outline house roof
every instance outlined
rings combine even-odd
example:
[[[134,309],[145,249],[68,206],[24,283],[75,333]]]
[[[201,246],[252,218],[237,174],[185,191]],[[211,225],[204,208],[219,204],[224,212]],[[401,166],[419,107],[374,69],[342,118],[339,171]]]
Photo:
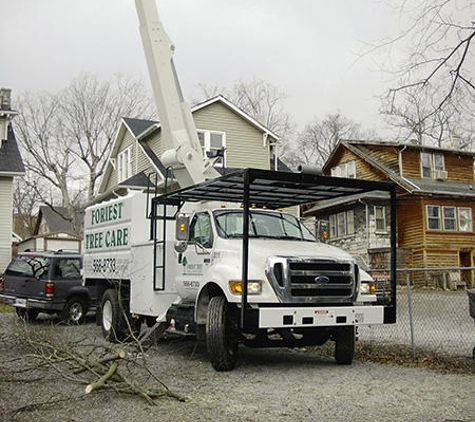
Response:
[[[39,229],[42,221],[44,220],[48,227],[50,232],[54,233],[59,232],[63,232],[72,233],[74,232],[71,221],[64,218],[63,215],[68,215],[66,207],[55,207],[54,211],[51,207],[45,205],[39,207],[38,217],[36,223],[34,230],[34,235],[39,234]]]
[[[475,197],[475,193],[472,184],[445,180],[444,181],[425,178],[410,178],[400,174],[399,167],[399,161],[396,159],[391,160],[383,158],[380,152],[381,147],[385,147],[392,148],[400,152],[407,149],[412,149],[427,152],[437,152],[461,155],[475,158],[475,152],[455,150],[451,149],[414,144],[410,144],[393,142],[383,142],[352,140],[340,140],[323,167],[323,172],[328,173],[335,163],[342,151],[346,149],[352,152],[381,173],[383,177],[394,182],[401,188],[409,193],[430,194],[457,196],[464,196]]]
[[[127,127],[133,135],[137,138],[141,136],[142,134],[155,127],[158,128],[160,123],[157,121],[147,120],[143,119],[133,118],[124,117],[122,120]]]
[[[155,154],[146,141],[149,136],[155,131],[160,129],[160,122],[151,120],[123,117],[110,153],[109,158],[114,157],[117,153],[125,130],[128,130],[135,138],[144,153],[155,167],[159,175],[165,176],[166,172],[166,168],[161,162],[158,156]],[[275,140],[280,139],[277,135],[268,129],[256,119],[251,116],[233,104],[222,95],[219,95],[197,104],[190,109],[192,113],[215,103],[220,103],[227,107],[262,132],[267,136]],[[146,187],[147,184],[142,176],[135,178],[133,177],[121,183],[117,186],[130,187]],[[100,186],[100,191],[102,191],[102,185],[112,171],[112,166],[108,161]],[[286,171],[291,171],[286,165],[279,160],[279,170]]]
[[[343,206],[351,205],[358,202],[373,201],[379,202],[386,201],[390,199],[388,192],[376,190],[375,191],[365,192],[366,193],[345,196],[334,198],[319,202],[315,204],[303,212],[303,216],[311,215],[317,212],[335,209],[339,209]]]
[[[0,150],[0,175],[22,175],[25,173],[25,169],[12,126],[10,123],[8,130],[7,139],[3,141]]]

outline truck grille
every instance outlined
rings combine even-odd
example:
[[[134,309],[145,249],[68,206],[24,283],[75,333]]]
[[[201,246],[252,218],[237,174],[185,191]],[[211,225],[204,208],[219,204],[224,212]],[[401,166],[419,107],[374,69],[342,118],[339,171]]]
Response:
[[[275,257],[270,259],[267,272],[267,276],[276,292],[284,303],[296,303],[300,302],[319,303],[353,302],[356,298],[356,281],[357,267],[351,262],[347,262],[324,260],[298,260]]]

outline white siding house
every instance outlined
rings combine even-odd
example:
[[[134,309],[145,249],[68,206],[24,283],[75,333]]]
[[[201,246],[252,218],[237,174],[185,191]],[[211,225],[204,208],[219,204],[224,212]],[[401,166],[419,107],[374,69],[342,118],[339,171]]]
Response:
[[[0,272],[3,272],[11,259],[12,251],[13,209],[13,178],[16,176],[22,176],[25,171],[11,122],[17,113],[11,109],[11,89],[0,88]]]

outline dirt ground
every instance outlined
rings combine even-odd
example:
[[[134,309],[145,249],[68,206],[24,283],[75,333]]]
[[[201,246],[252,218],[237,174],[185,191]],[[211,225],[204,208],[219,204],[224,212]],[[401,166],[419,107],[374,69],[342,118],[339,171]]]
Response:
[[[142,356],[135,354],[134,358],[146,361],[147,372],[126,364],[120,369],[130,377],[136,377],[141,386],[156,382],[147,375],[148,370],[175,392],[188,398],[186,402],[167,397],[157,398],[153,407],[140,397],[117,392],[113,389],[102,389],[88,395],[84,393],[85,383],[77,383],[77,376],[67,371],[61,363],[53,364],[54,352],[39,367],[32,350],[21,341],[21,337],[33,333],[40,339],[55,338],[59,341],[79,339],[86,350],[109,346],[103,342],[100,328],[90,321],[84,326],[53,325],[47,319],[32,323],[25,329],[14,314],[0,314],[0,360],[0,420],[11,421],[135,421],[298,421],[475,421],[475,376],[434,373],[427,370],[355,361],[351,366],[337,366],[333,359],[303,350],[275,349],[239,349],[240,357],[236,369],[230,372],[217,373],[208,362],[204,345],[189,340],[171,339],[152,345]]]

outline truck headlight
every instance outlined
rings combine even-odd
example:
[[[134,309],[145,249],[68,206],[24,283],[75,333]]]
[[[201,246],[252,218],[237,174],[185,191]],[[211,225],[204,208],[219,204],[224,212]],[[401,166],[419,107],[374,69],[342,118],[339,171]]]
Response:
[[[248,290],[247,290],[249,295],[253,295],[260,294],[262,291],[262,281],[260,280],[248,280],[247,287],[248,285]],[[242,294],[243,286],[243,285],[241,280],[232,280],[230,281],[229,282],[229,286],[232,293],[237,294]]]
[[[374,294],[376,291],[375,283],[372,281],[362,281],[360,287],[360,293],[363,294]]]

